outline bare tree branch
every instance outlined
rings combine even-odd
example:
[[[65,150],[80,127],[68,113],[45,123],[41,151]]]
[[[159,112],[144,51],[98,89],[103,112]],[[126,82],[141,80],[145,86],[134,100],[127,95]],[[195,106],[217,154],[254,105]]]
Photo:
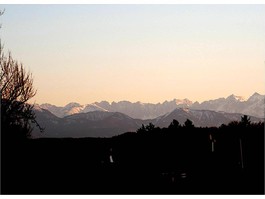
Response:
[[[26,132],[31,132],[30,122],[35,123],[42,133],[44,129],[40,127],[38,123],[35,118],[36,118],[33,109],[34,105],[27,104],[28,100],[36,95],[36,91],[33,86],[33,78],[31,73],[26,71],[22,63],[20,64],[12,58],[10,51],[7,57],[6,57],[3,51],[3,47],[0,45],[0,69],[1,69],[0,73],[1,80],[0,78],[1,100],[1,107],[2,117],[4,124],[13,125],[17,125],[29,130]]]

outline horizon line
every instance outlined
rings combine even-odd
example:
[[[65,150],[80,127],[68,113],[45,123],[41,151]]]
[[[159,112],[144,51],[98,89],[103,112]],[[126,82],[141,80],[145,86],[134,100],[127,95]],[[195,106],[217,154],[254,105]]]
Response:
[[[187,98],[179,99],[181,98],[175,98],[171,100],[165,100],[162,102],[150,103],[152,102],[142,102],[138,100],[139,101],[131,101],[127,100],[113,101],[111,102],[106,100],[96,101],[95,102],[82,104],[78,102],[74,102],[74,101],[68,103],[63,106],[59,105],[52,104],[47,102],[43,103],[33,103],[31,104],[37,105],[41,105],[46,104],[53,105],[57,107],[64,107],[72,103],[74,103],[78,104],[82,106],[83,105],[89,105],[97,103],[106,102],[110,104],[110,105],[114,103],[127,102],[133,103],[150,104],[162,104],[166,102],[170,102],[176,100],[187,100],[191,102],[193,104],[197,102],[200,104],[206,101],[216,100],[218,99],[222,99],[222,98],[226,99],[231,96],[240,97],[244,98],[243,99],[243,101],[247,101],[250,97],[256,94],[258,94],[264,96],[265,96],[265,94],[261,94],[257,92],[254,92],[253,94],[248,97],[233,94],[226,96],[228,97],[220,97],[213,99],[203,100],[200,102],[197,100],[194,101],[190,100]]]

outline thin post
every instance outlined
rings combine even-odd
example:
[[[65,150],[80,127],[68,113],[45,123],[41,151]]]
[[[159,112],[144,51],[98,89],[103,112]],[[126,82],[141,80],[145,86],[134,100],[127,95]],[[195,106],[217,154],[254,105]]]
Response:
[[[240,145],[240,150],[241,162],[241,166],[243,170],[244,167],[243,156],[242,143],[241,138],[239,139]]]

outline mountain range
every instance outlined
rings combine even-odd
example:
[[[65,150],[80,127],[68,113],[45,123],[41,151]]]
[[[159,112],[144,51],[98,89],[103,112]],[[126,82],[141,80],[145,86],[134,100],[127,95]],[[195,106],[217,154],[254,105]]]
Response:
[[[122,113],[117,112],[95,111],[84,113],[80,113],[74,114],[60,118],[56,116],[49,111],[41,108],[35,108],[36,118],[39,124],[46,129],[44,133],[40,133],[36,127],[32,133],[33,138],[46,137],[55,137],[59,138],[64,137],[73,137],[77,138],[82,137],[110,137],[127,132],[134,132],[142,126],[142,124],[146,125],[152,123],[159,128],[168,127],[171,122],[175,119],[179,121],[181,125],[189,118],[196,126],[206,127],[219,126],[222,124],[227,124],[232,121],[240,121],[242,114],[234,113],[217,112],[208,110],[194,110],[187,108],[177,108],[171,112],[156,118],[147,120],[135,119],[128,116]],[[251,117],[252,122],[264,121],[261,118]]]
[[[240,96],[231,95],[226,98],[220,98],[212,100],[202,102],[202,103],[197,102],[193,102],[187,99],[174,99],[171,101],[166,101],[162,103],[153,104],[149,103],[144,103],[138,102],[134,103],[127,101],[114,102],[110,103],[106,101],[96,102],[91,104],[81,105],[74,102],[70,103],[63,107],[59,107],[54,105],[49,104],[45,104],[37,105],[38,107],[49,110],[52,113],[58,117],[64,118],[63,117],[78,113],[84,113],[96,111],[111,112],[119,112],[129,116],[132,118],[145,120],[146,119],[153,119],[171,112],[177,108],[188,108],[196,110],[204,110],[221,111],[229,113],[239,113],[257,117],[264,118],[265,104],[265,95],[261,95],[257,93],[255,93],[246,100]]]

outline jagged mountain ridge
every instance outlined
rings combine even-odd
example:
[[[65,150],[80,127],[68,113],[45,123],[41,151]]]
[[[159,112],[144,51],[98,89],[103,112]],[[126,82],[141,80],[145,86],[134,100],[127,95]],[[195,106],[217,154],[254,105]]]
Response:
[[[85,113],[95,111],[114,112],[118,112],[123,113],[133,118],[146,119],[152,119],[161,116],[170,112],[177,108],[189,108],[199,110],[205,110],[222,111],[230,113],[240,113],[263,118],[265,109],[265,95],[261,95],[257,93],[255,93],[246,100],[239,96],[231,95],[226,98],[220,98],[213,100],[205,101],[201,103],[191,101],[187,99],[179,100],[181,99],[175,99],[171,101],[166,101],[162,103],[153,104],[149,103],[144,103],[138,102],[134,103],[127,101],[114,102],[110,103],[106,101],[92,103],[92,104],[81,105],[77,103],[70,103],[63,107],[58,107],[54,105],[48,104],[42,104],[38,106],[48,110],[55,115],[59,117],[63,117],[74,114],[79,113]]]
[[[44,133],[39,133],[37,128],[34,129],[32,134],[34,138],[43,137],[58,137],[56,138],[65,137],[110,137],[127,132],[134,132],[142,126],[142,124],[147,125],[148,123],[152,123],[156,126],[163,128],[164,127],[168,127],[171,122],[175,119],[179,121],[181,125],[188,119],[193,120],[194,125],[204,127],[220,126],[222,124],[228,124],[229,122],[241,119],[242,114],[219,112],[204,110],[194,110],[187,108],[177,108],[173,111],[169,113],[154,119],[144,120],[132,118],[122,113],[116,112],[96,111],[84,113],[79,113],[59,118],[47,110],[37,107],[35,111],[38,123],[46,129]],[[256,122],[263,121],[261,118],[251,117],[251,121]]]

